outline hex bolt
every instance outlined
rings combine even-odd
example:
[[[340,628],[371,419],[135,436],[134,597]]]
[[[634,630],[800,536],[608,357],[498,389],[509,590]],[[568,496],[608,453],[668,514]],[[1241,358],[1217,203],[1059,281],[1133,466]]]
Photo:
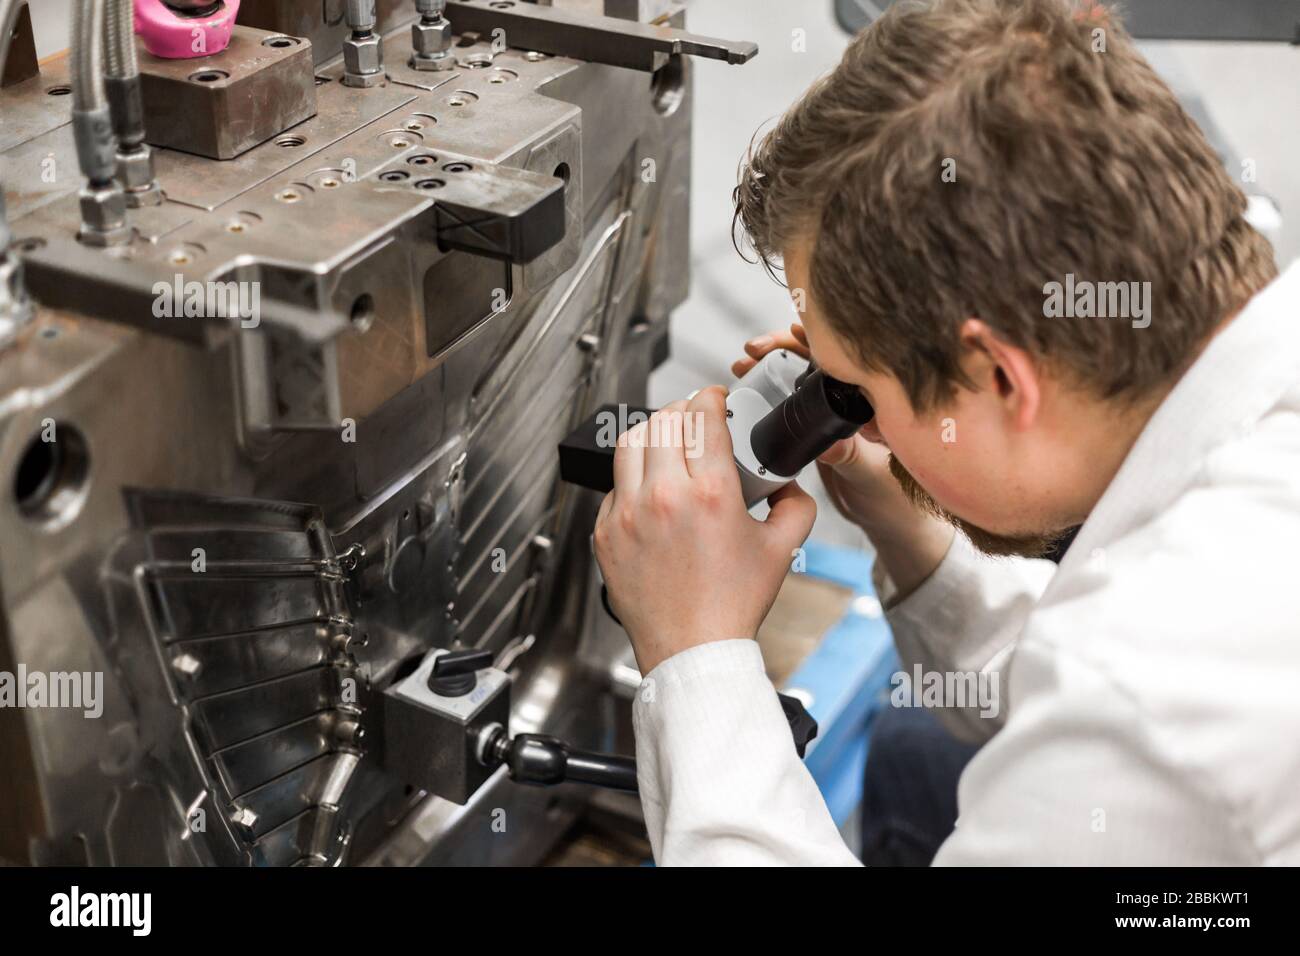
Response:
[[[130,242],[132,233],[127,221],[127,205],[124,191],[114,179],[100,183],[89,183],[81,189],[79,197],[82,223],[78,238],[84,244],[99,247],[117,246]]]
[[[421,17],[412,27],[412,43],[413,53],[408,65],[420,71],[439,71],[450,70],[457,65],[451,50],[452,42],[451,23],[443,16],[446,0],[417,0],[416,6]]]
[[[230,817],[232,824],[248,832],[252,832],[258,820],[258,815],[248,807],[239,807]]]
[[[130,150],[119,150],[117,157],[117,180],[123,189],[126,203],[129,208],[137,208],[160,205],[163,200],[163,195],[155,174],[153,154],[151,148],[146,144],[142,143]]]
[[[375,87],[386,80],[383,64],[382,38],[374,32],[377,24],[376,0],[348,0],[346,7],[346,20],[350,33],[344,41],[343,47],[345,71],[342,82],[349,87],[360,88]]]

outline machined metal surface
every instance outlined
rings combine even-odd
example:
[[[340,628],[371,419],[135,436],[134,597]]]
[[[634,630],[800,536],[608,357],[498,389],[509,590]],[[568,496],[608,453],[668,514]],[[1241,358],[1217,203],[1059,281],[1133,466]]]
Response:
[[[609,679],[627,640],[600,611],[589,538],[599,497],[560,485],[556,446],[575,424],[607,401],[643,404],[646,377],[687,281],[691,70],[654,82],[641,72],[460,36],[449,72],[411,69],[413,9],[386,34],[386,79],[374,88],[345,88],[341,47],[316,72],[316,114],[224,162],[163,146],[155,152],[163,203],[127,212],[131,242],[108,250],[77,241],[80,181],[75,169],[61,61],[0,94],[8,208],[37,313],[0,348],[0,670],[102,674],[102,713],[93,719],[68,708],[0,709],[0,747],[13,756],[0,783],[0,859],[23,862],[301,865],[537,862],[590,797],[581,787],[538,792],[494,774],[458,804],[410,786],[384,767],[380,697],[407,666],[437,648],[486,648],[510,680],[509,732],[556,734],[579,748],[609,750],[627,715]],[[511,821],[504,837],[490,825],[500,811]]]
[[[153,56],[140,47],[142,89],[147,119],[147,136],[149,143],[214,159],[232,159],[311,117],[316,112],[315,75],[310,44],[304,39],[236,25],[228,47],[220,53],[198,59],[175,60]]]

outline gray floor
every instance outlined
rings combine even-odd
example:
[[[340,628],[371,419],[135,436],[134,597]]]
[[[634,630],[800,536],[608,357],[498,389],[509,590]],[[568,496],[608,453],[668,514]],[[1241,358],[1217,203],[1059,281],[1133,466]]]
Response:
[[[819,76],[834,67],[848,40],[831,19],[831,0],[689,0],[688,26],[696,33],[757,41],[761,55],[741,68],[704,61],[696,64],[695,138],[692,221],[693,294],[674,316],[673,357],[651,380],[651,400],[656,406],[683,396],[704,384],[730,382],[729,366],[750,336],[784,326],[794,317],[787,294],[757,266],[745,264],[733,249],[731,192],[739,163],[756,130],[773,120]],[[1283,229],[1274,239],[1280,263],[1300,258],[1300,214],[1287,220],[1286,211],[1300,209],[1300,175],[1294,158],[1300,154],[1300,48],[1269,44],[1159,43],[1146,44],[1148,55],[1199,118],[1219,128],[1220,147],[1237,173],[1242,159],[1253,159],[1258,173],[1258,190],[1272,197],[1283,213]],[[865,535],[843,521],[821,497],[815,539],[851,546],[866,546]],[[795,30],[803,30],[805,53],[794,50]],[[820,496],[818,483],[810,471],[805,486]]]

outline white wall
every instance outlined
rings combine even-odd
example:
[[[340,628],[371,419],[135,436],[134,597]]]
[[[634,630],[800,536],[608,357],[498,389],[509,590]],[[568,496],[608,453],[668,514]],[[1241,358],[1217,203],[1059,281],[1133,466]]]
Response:
[[[71,28],[71,0],[35,0],[29,4],[33,19],[33,26],[36,38],[38,57],[42,59],[69,48]]]

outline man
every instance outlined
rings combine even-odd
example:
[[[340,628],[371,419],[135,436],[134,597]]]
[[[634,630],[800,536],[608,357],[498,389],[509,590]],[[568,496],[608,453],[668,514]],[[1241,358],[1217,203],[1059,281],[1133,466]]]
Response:
[[[839,509],[864,529],[877,549],[878,582],[905,669],[977,677],[998,689],[998,708],[948,706],[935,713],[966,739],[986,741],[960,779],[958,826],[935,860],[947,864],[1300,864],[1300,599],[1294,550],[1300,528],[1300,267],[1278,277],[1269,246],[1242,217],[1247,204],[1196,127],[1104,9],[1057,0],[941,0],[891,7],[753,150],[737,191],[737,221],[769,267],[782,266],[802,320],[792,331],[750,342],[739,373],[772,348],[806,349],[828,374],[858,385],[877,411],[871,424],[824,456],[820,470]],[[746,513],[735,476],[719,387],[660,410],[653,444],[642,425],[620,439],[614,492],[603,502],[594,541],[614,608],[628,630],[645,681],[634,708],[641,796],[655,857],[661,864],[854,863],[799,759],[753,638],[815,516],[812,499],[793,485],[774,497],[764,522]],[[1077,524],[1083,527],[1059,567],[1035,557]],[[702,455],[683,452],[683,416],[703,422]]]

